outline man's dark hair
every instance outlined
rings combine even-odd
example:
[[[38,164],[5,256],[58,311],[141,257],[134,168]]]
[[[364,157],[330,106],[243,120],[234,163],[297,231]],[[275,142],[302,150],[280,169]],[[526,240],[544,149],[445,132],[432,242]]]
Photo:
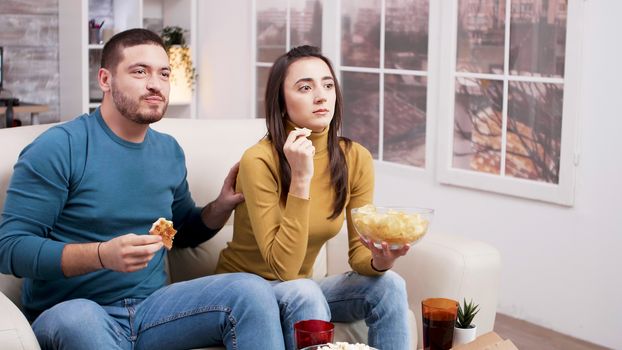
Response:
[[[159,35],[147,29],[136,28],[121,32],[115,35],[105,44],[102,52],[101,67],[113,72],[123,57],[123,49],[139,45],[150,44],[160,46],[166,51],[163,41]]]

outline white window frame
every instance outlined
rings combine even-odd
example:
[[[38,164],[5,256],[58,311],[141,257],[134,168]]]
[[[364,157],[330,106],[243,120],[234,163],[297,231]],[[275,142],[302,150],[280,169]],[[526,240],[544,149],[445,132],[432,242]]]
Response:
[[[569,206],[573,206],[576,175],[576,168],[579,164],[579,118],[582,111],[581,100],[581,74],[583,27],[584,0],[568,0],[567,15],[565,69],[564,78],[542,78],[542,82],[564,82],[559,179],[558,184],[553,184],[500,175],[483,173],[452,167],[453,158],[454,88],[455,78],[458,0],[429,0],[429,28],[427,86],[426,158],[424,167],[416,167],[382,160],[383,150],[383,100],[379,101],[379,159],[374,162],[400,170],[406,170],[413,180],[430,175],[436,170],[436,179],[439,183],[532,199]],[[403,74],[403,71],[381,68],[367,68],[341,66],[341,0],[323,0],[323,11],[322,51],[333,63],[337,74],[354,71],[379,74],[379,92],[384,90],[384,74],[389,73]],[[251,110],[256,119],[256,72],[258,67],[270,67],[271,63],[257,62],[256,21],[256,0],[252,0],[251,49]],[[290,5],[287,1],[286,45],[289,50],[289,13]],[[461,73],[457,75],[478,78],[487,78],[486,74]],[[504,97],[504,126],[507,118],[507,91]],[[385,2],[382,0],[381,30],[384,31],[384,14]],[[510,25],[509,17],[511,5],[506,7],[506,26]],[[502,157],[505,157],[505,130],[503,137]],[[506,44],[510,33],[506,31]],[[519,79],[507,79],[507,71],[504,78],[510,81]],[[534,83],[540,80],[530,78]],[[496,80],[500,77],[493,75]],[[379,59],[384,60],[384,55]]]
[[[269,68],[272,66],[272,62],[261,62],[257,61],[257,0],[252,0],[251,7],[251,16],[252,20],[251,27],[251,70],[250,74],[252,83],[250,87],[251,90],[250,109],[253,119],[260,118],[257,112],[257,68]],[[289,51],[290,45],[290,0],[286,0],[286,20],[285,25],[286,35],[285,52]]]
[[[386,0],[381,0],[380,27],[380,47],[379,68],[346,66],[341,64],[341,26],[342,0],[337,0],[337,4],[335,17],[337,21],[334,65],[342,83],[344,72],[355,72],[379,74],[379,108],[378,112],[379,118],[378,133],[378,159],[374,159],[375,162],[392,166],[403,169],[413,170],[419,173],[424,173],[428,170],[433,168],[433,158],[434,122],[431,117],[434,113],[436,103],[436,79],[435,75],[436,69],[436,55],[437,49],[435,37],[437,37],[435,16],[437,16],[438,0],[429,0],[428,19],[428,71],[385,68],[385,48]],[[384,160],[384,96],[385,74],[409,75],[414,76],[422,76],[426,78],[426,125],[425,158],[423,166],[416,166]]]
[[[370,68],[341,66],[341,0],[323,0],[322,27],[322,53],[330,59],[339,78],[342,82],[342,72],[361,72],[379,74],[379,92],[384,96],[384,74],[399,74],[419,76],[425,76],[427,80],[426,121],[426,141],[425,162],[424,166],[420,167],[392,162],[383,160],[384,136],[383,132],[384,112],[384,98],[379,101],[379,158],[374,162],[398,169],[412,171],[409,176],[421,177],[427,174],[431,176],[435,167],[434,151],[436,132],[435,128],[436,124],[435,119],[437,104],[439,52],[439,1],[429,0],[428,37],[428,68],[426,72],[419,71],[384,68],[384,62],[385,0],[381,0],[381,43],[382,53],[380,58],[381,62],[378,68]],[[252,15],[251,34],[251,55],[250,74],[252,83],[250,87],[250,108],[253,118],[258,118],[256,97],[257,91],[257,68],[264,67],[268,68],[272,66],[272,62],[257,62],[257,0],[252,0],[251,11]],[[286,30],[286,48],[290,50],[290,4],[288,0],[287,5]]]
[[[437,161],[437,179],[440,183],[494,192],[569,206],[573,206],[576,174],[579,159],[578,146],[579,142],[578,125],[581,108],[581,71],[584,0],[568,0],[566,30],[565,77],[558,79],[527,79],[531,81],[556,82],[562,81],[564,85],[562,119],[560,164],[558,184],[554,184],[522,179],[503,175],[482,173],[463,169],[453,168],[454,115],[455,93],[454,84],[457,76],[466,76],[478,78],[485,78],[492,75],[469,73],[456,73],[458,0],[443,0],[441,7],[441,21],[443,25],[441,31],[441,64],[438,106],[439,113],[437,143],[438,156]],[[510,13],[511,7],[509,2],[506,8],[505,72],[504,79],[508,80],[508,63]],[[504,96],[502,145],[501,154],[505,158],[505,127],[507,120],[507,82],[504,86]],[[500,79],[496,74],[494,79]]]
[[[252,98],[250,100],[250,110],[253,119],[260,118],[257,112],[257,68],[271,68],[274,62],[265,62],[257,61],[257,0],[252,0],[251,5],[251,56],[251,70],[250,74],[252,83],[250,87],[250,93]],[[291,0],[286,0],[286,11],[285,28],[286,32],[285,49],[284,53],[289,51],[291,48]],[[327,23],[326,18],[326,10],[325,8],[331,0],[323,0],[322,29],[322,47],[324,47],[324,39],[326,36],[326,32],[324,29]]]

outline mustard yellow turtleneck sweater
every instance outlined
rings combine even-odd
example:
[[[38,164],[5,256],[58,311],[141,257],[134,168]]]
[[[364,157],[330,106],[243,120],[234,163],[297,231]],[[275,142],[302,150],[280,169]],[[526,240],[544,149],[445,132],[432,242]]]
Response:
[[[216,272],[251,272],[270,280],[289,280],[312,277],[312,267],[323,244],[338,233],[343,225],[344,213],[332,220],[326,219],[332,214],[334,191],[330,183],[329,157],[327,147],[328,127],[323,132],[311,134],[309,138],[315,147],[314,174],[311,182],[309,199],[303,199],[289,194],[285,203],[280,202],[281,186],[278,157],[271,142],[265,139],[248,149],[241,159],[236,188],[245,195],[245,201],[237,206],[235,211],[233,239],[221,253]],[[373,202],[374,174],[371,153],[359,144],[354,142],[345,153],[348,170],[348,185],[345,211],[348,223],[349,249],[349,263],[353,270],[364,275],[381,275],[371,268],[371,252],[361,244],[351,221],[350,210]],[[288,133],[294,128],[288,125]]]

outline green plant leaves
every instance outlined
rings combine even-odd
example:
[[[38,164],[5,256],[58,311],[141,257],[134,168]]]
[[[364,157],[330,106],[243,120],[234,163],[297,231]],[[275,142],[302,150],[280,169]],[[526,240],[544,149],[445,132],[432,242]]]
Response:
[[[465,297],[463,301],[463,305],[458,304],[458,315],[456,325],[457,328],[461,328],[465,329],[475,327],[471,323],[476,314],[479,312],[479,304],[473,304],[472,299],[468,304]]]
[[[165,49],[168,50],[171,46],[175,45],[179,45],[183,47],[186,47],[185,33],[188,31],[178,26],[167,26],[162,29],[161,36],[164,43]]]
[[[187,82],[190,89],[193,89],[198,76],[196,69],[193,64],[189,49],[186,43],[185,35],[188,31],[178,26],[165,26],[160,35],[164,43],[165,48],[169,56],[172,65],[180,64],[188,80]],[[173,46],[179,46],[182,50],[173,50]],[[175,76],[171,76],[171,81],[175,80]]]

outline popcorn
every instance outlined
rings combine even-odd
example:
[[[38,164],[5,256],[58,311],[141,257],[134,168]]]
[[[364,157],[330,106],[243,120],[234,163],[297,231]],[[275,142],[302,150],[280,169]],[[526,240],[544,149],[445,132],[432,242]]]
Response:
[[[327,344],[320,347],[316,350],[369,350],[374,349],[367,345],[359,343],[354,344],[350,344],[345,342],[338,342],[334,344],[333,343]]]
[[[372,203],[352,211],[353,223],[360,234],[375,241],[385,241],[391,244],[408,244],[419,240],[427,231],[429,225],[429,221],[419,213],[407,214],[403,212],[392,209],[390,209],[384,213],[378,212],[376,208]]]

